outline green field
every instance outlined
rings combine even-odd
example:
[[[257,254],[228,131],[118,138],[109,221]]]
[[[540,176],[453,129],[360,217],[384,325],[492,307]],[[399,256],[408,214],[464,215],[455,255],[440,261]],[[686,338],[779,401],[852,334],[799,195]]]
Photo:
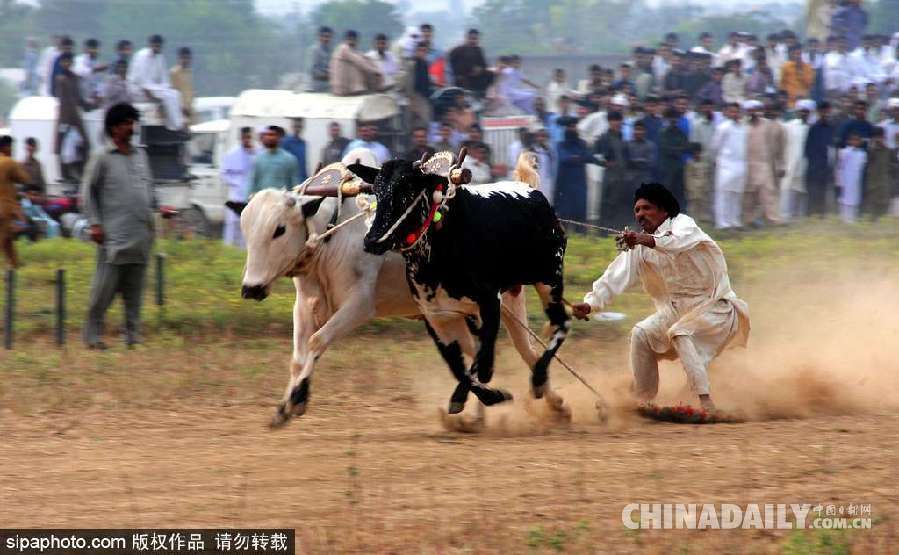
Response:
[[[293,288],[289,279],[280,280],[269,299],[261,303],[246,301],[239,296],[245,253],[215,241],[164,241],[157,242],[155,251],[165,255],[165,306],[155,305],[155,263],[150,267],[144,307],[145,330],[149,337],[162,332],[183,333],[213,339],[220,334],[239,336],[269,336],[273,333],[290,334]],[[752,286],[767,274],[774,272],[791,274],[810,284],[834,277],[834,272],[860,267],[872,275],[899,270],[899,221],[891,220],[848,227],[833,218],[794,226],[717,237],[726,255],[735,291]],[[54,272],[61,267],[67,272],[68,326],[71,331],[79,329],[83,321],[94,261],[94,246],[78,241],[58,239],[30,244],[20,241],[19,246],[26,266],[17,275],[16,337],[19,342],[32,338],[52,336],[54,323]],[[566,297],[573,301],[580,298],[616,254],[613,242],[609,237],[574,235],[570,238],[566,259]],[[645,313],[650,301],[636,290],[617,301],[615,310],[628,313]],[[375,332],[386,329],[420,330],[419,323],[396,320],[370,323],[366,331]],[[121,319],[118,301],[109,316],[110,330]],[[536,300],[532,298],[531,319],[542,319]]]

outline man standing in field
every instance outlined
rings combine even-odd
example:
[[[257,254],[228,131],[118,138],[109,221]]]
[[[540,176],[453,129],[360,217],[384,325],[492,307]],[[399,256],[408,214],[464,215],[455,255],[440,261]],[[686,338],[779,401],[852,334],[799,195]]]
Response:
[[[704,410],[714,410],[707,369],[712,360],[730,345],[745,345],[750,328],[747,304],[736,296],[730,285],[726,262],[720,248],[689,216],[680,213],[680,207],[673,194],[660,184],[644,184],[635,193],[634,215],[644,232],[625,232],[622,237],[628,249],[617,256],[581,303],[573,306],[575,316],[585,320],[591,312],[599,312],[615,297],[639,281],[653,300],[658,311],[636,325],[631,334],[631,363],[634,376],[634,393],[641,402],[651,402],[658,393],[658,360],[679,358],[685,371],[690,389],[697,395]]]
[[[25,184],[31,182],[31,177],[21,165],[12,158],[13,138],[7,135],[0,136],[0,246],[3,250],[10,266],[16,268],[20,266],[15,247],[16,222],[24,219],[21,207],[18,202],[16,184]]]
[[[153,211],[154,207],[153,183],[148,160],[145,152],[132,146],[131,140],[139,117],[138,111],[131,104],[119,104],[110,108],[105,116],[104,127],[112,145],[94,156],[89,163],[82,186],[83,211],[90,225],[90,238],[98,244],[96,270],[92,280],[87,321],[84,332],[84,342],[91,349],[106,349],[102,339],[104,317],[117,292],[121,292],[125,307],[125,342],[130,347],[140,342],[140,312],[145,282],[146,269],[154,237]]]

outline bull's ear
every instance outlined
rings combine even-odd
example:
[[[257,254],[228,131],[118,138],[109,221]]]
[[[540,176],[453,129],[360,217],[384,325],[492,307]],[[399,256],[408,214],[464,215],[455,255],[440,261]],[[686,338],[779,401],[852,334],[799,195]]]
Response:
[[[230,200],[225,202],[225,206],[232,211],[237,215],[240,216],[242,212],[247,205],[247,202],[231,201]]]
[[[374,184],[380,170],[379,169],[366,166],[358,162],[348,165],[347,169],[367,183]]]
[[[326,197],[319,197],[308,201],[302,204],[301,208],[304,219],[308,219],[312,217],[316,214],[322,203]]]

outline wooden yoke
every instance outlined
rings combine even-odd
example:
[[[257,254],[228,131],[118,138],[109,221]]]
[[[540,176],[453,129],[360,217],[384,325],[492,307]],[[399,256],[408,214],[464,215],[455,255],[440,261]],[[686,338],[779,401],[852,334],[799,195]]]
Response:
[[[338,197],[338,189],[342,197],[351,197],[360,194],[369,194],[373,192],[373,187],[354,175],[341,163],[332,163],[319,171],[294,190],[306,195],[328,197]]]

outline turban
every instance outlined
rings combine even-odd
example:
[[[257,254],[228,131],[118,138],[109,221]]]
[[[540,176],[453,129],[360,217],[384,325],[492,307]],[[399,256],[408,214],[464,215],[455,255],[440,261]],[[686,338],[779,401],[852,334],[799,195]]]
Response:
[[[643,183],[636,191],[634,197],[635,204],[639,199],[643,199],[667,212],[669,218],[673,218],[680,213],[680,207],[679,203],[673,194],[664,186],[658,183]]]
[[[797,101],[796,106],[796,110],[801,110],[814,111],[816,108],[816,103],[812,100],[808,99],[805,99]]]

